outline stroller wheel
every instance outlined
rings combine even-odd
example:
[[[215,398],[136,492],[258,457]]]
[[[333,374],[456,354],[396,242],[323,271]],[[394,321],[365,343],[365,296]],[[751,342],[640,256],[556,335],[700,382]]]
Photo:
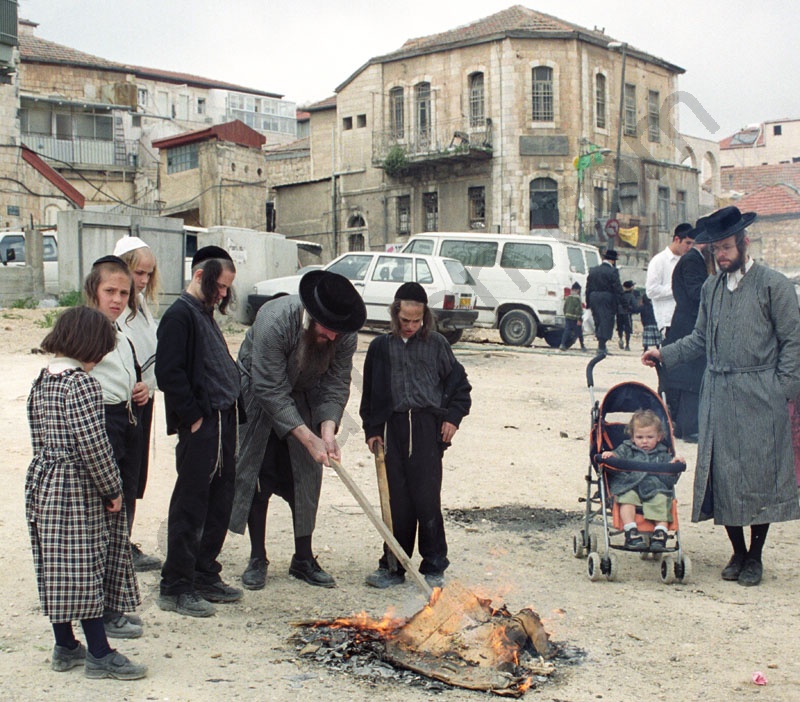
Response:
[[[661,579],[664,584],[671,584],[675,582],[677,578],[676,569],[677,564],[676,560],[672,554],[668,554],[661,559],[660,570]]]
[[[584,543],[585,530],[581,530],[574,533],[572,539],[572,550],[575,558],[584,558],[587,554],[587,548]]]
[[[587,566],[587,571],[590,581],[596,582],[602,579],[603,575],[601,564],[601,556],[596,552],[591,552],[588,557]]]
[[[589,552],[598,552],[598,535],[594,532],[589,532],[588,544],[589,544],[588,548]]]
[[[692,574],[692,566],[690,558],[683,554],[676,564],[676,577],[679,582],[684,583],[688,582],[691,578]]]
[[[612,552],[608,554],[607,559],[607,571],[606,576],[609,581],[614,581],[617,579],[619,572],[619,563],[616,554]]]

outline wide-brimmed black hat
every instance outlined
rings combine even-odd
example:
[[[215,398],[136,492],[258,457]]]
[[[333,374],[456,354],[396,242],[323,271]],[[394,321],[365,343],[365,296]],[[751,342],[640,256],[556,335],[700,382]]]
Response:
[[[366,309],[362,298],[348,279],[341,275],[323,270],[315,270],[307,273],[301,278],[299,286],[299,295],[306,310],[313,320],[330,331],[341,333],[357,332],[364,324],[366,319]]]
[[[695,239],[696,244],[710,243],[727,238],[743,230],[753,222],[757,216],[754,212],[741,213],[736,206],[727,206],[698,221],[698,225],[702,224],[702,230]]]
[[[603,255],[603,258],[606,260],[614,261],[618,260],[618,254],[617,250],[613,249],[607,249]]]

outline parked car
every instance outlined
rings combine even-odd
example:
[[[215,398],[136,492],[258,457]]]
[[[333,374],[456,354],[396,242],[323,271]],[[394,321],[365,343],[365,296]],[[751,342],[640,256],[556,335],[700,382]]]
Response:
[[[455,259],[415,254],[376,252],[351,252],[340,256],[322,268],[347,277],[363,297],[367,311],[366,327],[388,328],[390,322],[389,307],[399,286],[405,282],[416,281],[425,289],[429,300],[429,306],[436,317],[438,330],[453,344],[460,339],[464,329],[472,326],[479,315],[474,308],[476,297],[471,276],[461,263]],[[247,318],[251,324],[258,310],[265,302],[282,295],[298,293],[301,274],[267,280],[256,284],[247,301]]]
[[[56,233],[43,233],[43,250],[44,286],[47,293],[55,295],[59,294],[58,265],[58,245]],[[5,266],[24,266],[26,261],[25,254],[25,232],[21,231],[0,232],[0,263]]]
[[[538,335],[552,345],[558,346],[564,326],[563,303],[574,281],[584,287],[589,268],[600,263],[599,250],[594,246],[546,235],[510,235],[469,232],[429,232],[414,235],[403,248],[404,252],[452,257],[462,262],[474,279],[477,293],[478,326],[497,328],[505,344],[529,347]]]

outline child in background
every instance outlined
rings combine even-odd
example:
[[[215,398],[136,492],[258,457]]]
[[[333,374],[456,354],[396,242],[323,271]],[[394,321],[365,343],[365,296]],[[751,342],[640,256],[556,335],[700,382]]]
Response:
[[[84,295],[87,305],[100,311],[115,327],[118,344],[94,367],[91,374],[102,386],[106,430],[122,480],[123,506],[126,513],[126,522],[130,533],[134,519],[138,492],[142,450],[141,429],[138,423],[138,408],[149,401],[149,390],[141,380],[140,370],[132,344],[121,330],[119,324],[120,319],[132,320],[137,312],[134,282],[127,264],[116,256],[106,256],[95,261],[84,283]],[[125,616],[123,612],[108,610],[104,616],[107,636],[114,638],[139,638],[143,632],[141,619],[137,615]]]
[[[56,356],[40,374],[28,397],[27,410],[34,456],[27,472],[25,486],[25,505],[42,612],[51,619],[55,641],[50,667],[59,673],[83,664],[86,677],[131,680],[144,677],[147,670],[109,647],[102,616],[106,607],[121,611],[135,608],[141,602],[131,561],[126,520],[122,508],[121,479],[105,429],[101,387],[88,373],[117,344],[114,328],[101,313],[83,306],[65,310],[41,344],[43,350]],[[89,651],[75,638],[71,621],[80,619]]]
[[[571,294],[565,298],[564,307],[565,326],[559,348],[559,350],[564,351],[569,347],[576,337],[579,339],[581,350],[586,350],[584,342],[582,327],[583,309],[581,301],[581,285],[576,281],[571,287]]]
[[[645,351],[650,347],[659,348],[663,342],[661,334],[657,324],[651,300],[643,293],[639,301],[638,312],[640,313],[643,330],[642,337],[643,347]]]
[[[610,492],[616,497],[624,527],[626,549],[637,551],[647,550],[644,540],[637,528],[635,519],[636,507],[641,505],[644,518],[656,523],[650,543],[650,552],[662,552],[666,550],[667,531],[677,475],[651,473],[635,471],[611,471],[607,473]],[[656,463],[685,462],[679,457],[672,458],[668,447],[662,442],[665,436],[660,418],[651,410],[637,410],[632,416],[625,433],[631,436],[613,451],[606,451],[601,454],[602,458],[614,457],[641,462]]]
[[[623,291],[622,302],[620,303],[617,314],[616,325],[618,336],[619,349],[631,350],[629,345],[632,332],[632,313],[635,307],[636,302],[634,294],[634,281],[628,280],[622,283]]]
[[[128,314],[122,314],[116,322],[133,345],[141,370],[142,382],[148,387],[148,401],[135,407],[141,437],[140,464],[135,494],[137,500],[143,499],[149,470],[149,451],[156,384],[154,363],[157,342],[156,329],[157,325],[149,306],[157,309],[160,281],[155,257],[150,247],[140,237],[126,236],[117,241],[114,251],[128,266],[134,281],[136,314],[132,317]],[[138,545],[131,542],[134,566],[138,573],[159,569],[162,564],[158,557],[144,553]],[[133,513],[129,517],[129,528],[133,529]]]

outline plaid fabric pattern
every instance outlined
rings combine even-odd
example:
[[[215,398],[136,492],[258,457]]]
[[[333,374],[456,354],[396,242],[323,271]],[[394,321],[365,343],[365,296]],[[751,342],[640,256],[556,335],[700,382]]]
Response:
[[[646,325],[643,327],[642,340],[643,346],[650,348],[651,347],[660,347],[663,342],[662,336],[656,325]]]
[[[124,510],[113,515],[105,511],[103,497],[117,496],[121,491],[120,477],[105,430],[102,392],[99,383],[80,369],[52,375],[45,368],[35,382],[28,399],[27,408],[33,448],[33,459],[27,471],[25,486],[25,508],[42,611],[55,623],[102,616],[104,607],[124,612],[134,609],[140,602],[138,587],[132,564]]]

